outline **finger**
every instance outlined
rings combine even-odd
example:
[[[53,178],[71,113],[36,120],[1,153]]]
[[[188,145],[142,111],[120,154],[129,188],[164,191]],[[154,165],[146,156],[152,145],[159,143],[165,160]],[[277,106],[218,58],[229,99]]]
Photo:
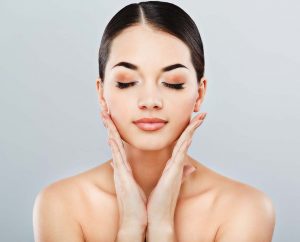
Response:
[[[205,113],[202,113],[198,115],[196,115],[191,121],[190,119],[190,124],[197,120],[204,119],[205,119],[205,118],[207,114],[207,112],[203,112]]]
[[[201,123],[200,121],[205,119],[207,113],[203,113],[199,115],[194,117],[190,122],[188,126],[186,128],[181,135],[176,144],[178,146],[173,149],[176,151],[179,149],[182,143],[186,138],[190,132],[194,130],[195,127],[199,127],[197,126],[200,122],[201,125]]]
[[[122,175],[123,174],[126,173],[127,170],[125,166],[124,167],[124,162],[122,161],[122,157],[120,153],[116,143],[113,138],[110,138],[109,140],[109,144],[111,148],[112,152],[114,169],[115,167],[117,171],[118,169]]]
[[[104,112],[102,112],[102,115],[105,120],[109,135],[109,138],[113,137],[116,142],[122,157],[122,160],[128,171],[132,174],[132,170],[129,164],[128,164],[124,148],[124,145],[122,140],[117,129],[112,120],[108,114]]]
[[[181,135],[180,140],[178,143],[181,145],[176,147],[175,147],[172,153],[172,158],[173,162],[177,168],[177,170],[182,168],[184,164],[184,157],[187,153],[188,148],[190,145],[192,141],[192,137],[195,131],[203,122],[205,118],[206,114],[206,113],[203,114],[198,117],[202,118],[203,119],[198,119],[198,118],[186,129],[183,135]]]
[[[187,152],[187,149],[191,143],[191,139],[189,140],[185,140],[177,151],[177,152],[174,157],[173,163],[177,168],[178,166],[181,170],[181,168],[183,165],[184,159]]]
[[[176,144],[172,153],[172,157],[175,158],[178,152],[178,151],[182,145],[187,139],[191,138],[197,128],[202,124],[203,120],[204,119],[198,119],[196,120],[188,126],[185,130],[181,135]]]
[[[114,167],[113,162],[108,163],[110,164],[110,165],[114,170]]]
[[[176,161],[176,156],[179,150],[182,146],[183,145],[185,140],[186,140],[186,133],[190,132],[190,130],[196,129],[203,121],[206,116],[207,113],[203,113],[198,116],[194,117],[190,123],[190,124],[181,135],[179,139],[178,139],[174,148],[173,149],[172,155],[171,157],[167,162],[165,167],[163,171],[163,173],[167,172],[167,171],[174,162],[175,159]],[[189,146],[191,142],[191,140],[190,140],[188,145]],[[197,120],[199,120],[198,122],[197,124]],[[193,126],[196,125],[195,127]]]
[[[172,156],[167,162],[164,170],[163,173],[169,172],[169,171],[173,164],[175,164],[175,162],[177,162],[176,164],[180,163],[179,162],[175,160],[177,159],[180,158],[172,154]],[[177,169],[173,169],[173,176],[177,176],[178,171],[181,169],[181,168],[177,166],[176,165]],[[183,146],[186,142],[182,142],[180,146],[181,147],[177,147],[177,152],[181,150]],[[170,172],[172,172],[171,170]],[[173,152],[174,154],[174,151]]]
[[[123,148],[124,146],[122,140],[116,127],[114,124],[114,123],[111,118],[107,113],[103,112],[101,113],[103,114],[101,114],[106,124],[107,130],[108,128],[109,137],[114,137],[116,141],[120,146],[121,144]]]
[[[165,172],[168,173],[164,175],[165,183],[167,186],[180,187],[180,183],[181,185],[186,176],[186,173],[183,165],[181,166],[182,165],[179,166],[178,164],[183,164],[184,156],[184,150],[186,150],[186,147],[188,142],[186,140],[181,146],[179,150],[178,154],[175,159],[176,160],[172,160],[172,164],[171,162],[169,169]]]
[[[197,168],[191,165],[185,165],[183,169],[182,182],[190,175],[195,171],[196,171]]]
[[[100,114],[103,124],[105,127],[106,129],[107,127],[106,121],[103,115],[103,111],[101,112],[100,113]]]
[[[119,140],[120,138],[119,134],[115,126],[110,117],[107,113],[103,112],[101,114],[106,124],[106,126],[108,130],[109,135],[112,137],[116,138],[117,141],[117,137]]]
[[[199,115],[194,117],[190,122],[189,126],[188,126],[182,134],[181,136],[184,138],[185,137],[187,137],[195,131],[195,129],[193,129],[198,127],[197,124],[199,124],[200,125],[204,120],[207,114],[208,113],[203,113]],[[196,124],[196,127],[194,125]]]

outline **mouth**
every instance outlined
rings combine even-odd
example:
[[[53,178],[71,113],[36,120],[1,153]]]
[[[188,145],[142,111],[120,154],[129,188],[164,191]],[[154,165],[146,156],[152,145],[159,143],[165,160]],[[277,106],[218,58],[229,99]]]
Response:
[[[137,122],[139,123],[134,123],[137,127],[145,131],[155,131],[160,129],[164,127],[167,123],[168,122]]]

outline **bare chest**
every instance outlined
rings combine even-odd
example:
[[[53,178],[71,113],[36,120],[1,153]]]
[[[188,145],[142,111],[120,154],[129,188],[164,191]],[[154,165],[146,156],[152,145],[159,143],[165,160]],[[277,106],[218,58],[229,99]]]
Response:
[[[178,200],[174,218],[174,223],[176,235],[179,242],[213,242],[221,220],[215,215],[217,214],[213,198],[210,196],[202,196],[204,197],[191,198],[187,200]],[[118,227],[119,217],[117,201],[115,197],[105,194],[99,194],[88,200],[86,200],[77,214],[85,237],[85,242],[114,242],[118,231]]]

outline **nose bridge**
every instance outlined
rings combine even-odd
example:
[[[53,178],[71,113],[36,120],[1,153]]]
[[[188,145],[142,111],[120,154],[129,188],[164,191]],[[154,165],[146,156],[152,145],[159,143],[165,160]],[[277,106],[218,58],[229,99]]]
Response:
[[[157,84],[157,80],[153,78],[152,79],[148,79],[143,82],[143,85],[141,85],[141,88],[138,103],[139,107],[143,107],[154,108],[152,107],[161,108],[162,106],[162,98]]]

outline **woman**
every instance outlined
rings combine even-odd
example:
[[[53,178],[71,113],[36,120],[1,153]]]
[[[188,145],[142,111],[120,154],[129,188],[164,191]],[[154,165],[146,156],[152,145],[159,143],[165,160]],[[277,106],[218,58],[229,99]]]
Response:
[[[127,5],[117,13],[108,24],[103,35],[99,52],[99,77],[96,81],[96,85],[103,122],[108,132],[112,158],[101,165],[83,173],[53,183],[40,192],[35,202],[34,213],[34,228],[35,240],[39,242],[78,241],[100,242],[119,241],[142,241],[233,242],[271,242],[275,221],[275,213],[271,200],[260,190],[223,176],[209,169],[187,154],[194,133],[204,120],[206,113],[200,113],[191,120],[191,112],[198,112],[204,99],[207,86],[207,80],[204,75],[204,56],[202,40],[195,24],[188,14],[176,5],[167,2],[151,1]]]

